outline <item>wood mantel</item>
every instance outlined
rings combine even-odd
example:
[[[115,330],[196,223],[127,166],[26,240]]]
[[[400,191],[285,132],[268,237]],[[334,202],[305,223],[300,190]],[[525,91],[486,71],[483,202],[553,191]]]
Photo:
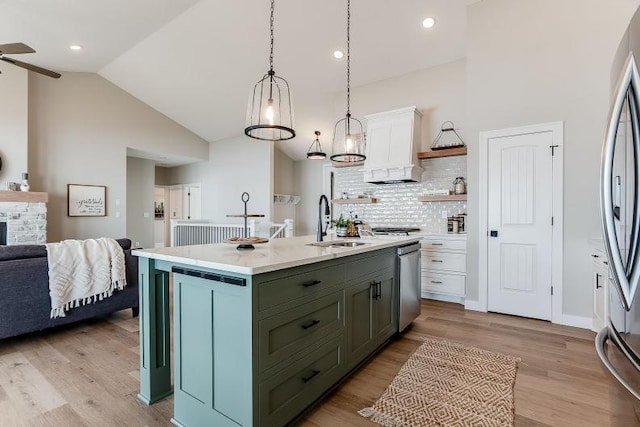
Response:
[[[0,202],[12,202],[35,203],[48,203],[48,193],[44,192],[33,192],[11,191],[0,191]]]

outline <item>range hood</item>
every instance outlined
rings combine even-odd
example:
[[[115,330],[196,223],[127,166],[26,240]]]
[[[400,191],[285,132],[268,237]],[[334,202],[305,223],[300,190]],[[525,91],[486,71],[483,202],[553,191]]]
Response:
[[[390,184],[412,182],[420,182],[423,170],[418,165],[417,153],[420,149],[421,143],[421,121],[422,115],[415,106],[374,114],[367,116],[367,145],[366,158],[363,169],[365,182],[376,184]]]

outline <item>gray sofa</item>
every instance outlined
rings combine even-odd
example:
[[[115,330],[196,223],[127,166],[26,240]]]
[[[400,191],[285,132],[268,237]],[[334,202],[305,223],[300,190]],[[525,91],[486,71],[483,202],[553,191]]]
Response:
[[[45,245],[30,245],[0,246],[0,339],[70,323],[110,313],[132,307],[134,317],[138,315],[139,300],[138,289],[138,264],[137,257],[131,255],[131,241],[127,239],[117,239],[125,254],[127,285],[122,291],[115,291],[113,295],[100,301],[75,308],[66,312],[66,317],[50,319],[51,304],[49,295],[47,254]]]

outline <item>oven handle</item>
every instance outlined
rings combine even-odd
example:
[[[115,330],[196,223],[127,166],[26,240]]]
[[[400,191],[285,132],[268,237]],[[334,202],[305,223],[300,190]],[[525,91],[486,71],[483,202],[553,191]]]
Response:
[[[609,360],[605,352],[604,345],[609,337],[609,332],[607,327],[604,327],[597,335],[595,341],[595,345],[597,353],[601,361],[614,378],[628,391],[637,399],[640,400],[640,393],[636,390],[626,381],[622,375],[620,375],[613,365]]]

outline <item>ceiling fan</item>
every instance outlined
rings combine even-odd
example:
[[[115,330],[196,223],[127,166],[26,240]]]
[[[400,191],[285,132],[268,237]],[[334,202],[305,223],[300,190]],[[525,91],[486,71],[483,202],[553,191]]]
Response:
[[[60,78],[61,74],[44,68],[10,58],[3,56],[7,54],[15,55],[13,54],[35,53],[35,50],[23,43],[10,43],[8,44],[0,44],[0,60],[37,73],[54,78]]]

